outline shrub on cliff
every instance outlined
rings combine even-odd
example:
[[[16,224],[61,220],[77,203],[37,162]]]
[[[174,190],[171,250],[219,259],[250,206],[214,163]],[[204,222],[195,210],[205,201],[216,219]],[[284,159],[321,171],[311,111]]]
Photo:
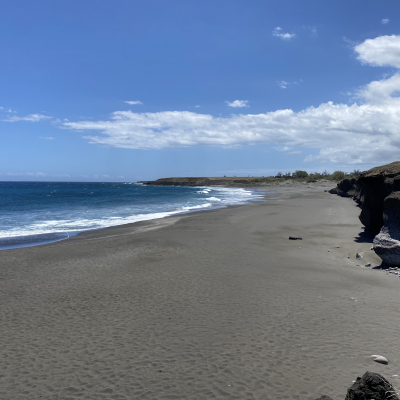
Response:
[[[306,178],[308,177],[308,173],[305,171],[300,170],[296,170],[295,173],[295,178]]]
[[[331,179],[336,181],[340,181],[344,179],[345,179],[345,173],[341,171],[335,171],[330,177]]]

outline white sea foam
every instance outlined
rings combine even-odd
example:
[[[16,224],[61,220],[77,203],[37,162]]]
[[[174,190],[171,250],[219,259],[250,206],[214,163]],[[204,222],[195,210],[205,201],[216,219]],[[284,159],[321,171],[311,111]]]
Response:
[[[222,200],[222,199],[215,197],[208,197],[210,198],[206,198],[206,200],[217,202],[221,202]]]
[[[42,240],[57,240],[68,237],[68,233],[86,231],[159,218],[215,207],[222,207],[235,204],[243,204],[247,202],[261,199],[263,195],[241,188],[207,187],[197,187],[193,193],[186,187],[187,194],[181,198],[173,199],[171,203],[154,203],[150,205],[142,204],[137,206],[133,204],[99,210],[90,209],[86,210],[72,208],[63,214],[56,215],[61,219],[55,219],[54,211],[49,210],[47,219],[45,214],[31,215],[31,222],[27,221],[23,226],[19,225],[6,229],[0,229],[0,247],[5,243],[14,239],[17,244],[25,241],[38,242]],[[205,194],[210,197],[201,196]],[[169,206],[170,210],[165,211]]]
[[[205,208],[212,207],[212,204],[210,203],[206,203],[202,204],[193,206],[185,206],[181,207],[181,209],[186,211],[189,210],[200,209]]]
[[[199,194],[207,194],[212,190],[210,189],[203,189],[196,192]]]

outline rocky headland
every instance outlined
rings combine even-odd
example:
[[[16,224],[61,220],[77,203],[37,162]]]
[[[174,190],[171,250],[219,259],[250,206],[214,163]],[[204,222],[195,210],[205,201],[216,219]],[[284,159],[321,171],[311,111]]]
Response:
[[[393,162],[393,163],[371,169],[362,173],[358,179],[346,179],[338,183],[337,187],[329,192],[344,197],[351,197],[361,206],[361,212],[359,218],[362,223],[367,229],[376,234],[373,243],[373,248],[377,255],[386,263],[390,265],[400,265],[400,162]]]
[[[272,183],[276,181],[276,177],[176,177],[172,178],[163,178],[153,181],[144,181],[138,182],[146,185],[155,186],[250,186],[260,186]]]

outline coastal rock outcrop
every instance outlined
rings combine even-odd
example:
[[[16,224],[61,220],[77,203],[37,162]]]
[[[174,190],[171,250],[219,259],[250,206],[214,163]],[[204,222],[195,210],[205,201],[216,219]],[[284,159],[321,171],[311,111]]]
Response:
[[[362,202],[363,194],[360,186],[356,183],[356,179],[352,178],[350,179],[345,179],[339,182],[336,187],[330,190],[329,193],[334,194],[336,194],[342,197],[352,197],[357,203],[361,204]]]
[[[362,210],[359,217],[364,226],[374,232],[378,233],[384,224],[383,216],[384,208],[384,199],[392,193],[400,190],[400,162],[394,162],[384,166],[373,168],[362,173],[356,182],[357,185],[361,187],[363,194]]]
[[[161,186],[208,186],[218,184],[206,177],[187,177],[183,178],[162,178],[155,181],[145,181],[139,182],[146,185]]]
[[[362,173],[357,180],[351,179],[346,179],[340,182],[330,193],[337,194],[343,197],[352,197],[357,203],[361,205],[361,212],[359,218],[362,223],[367,229],[376,234],[373,244],[373,248],[377,255],[386,263],[392,265],[400,265],[400,162],[393,162],[393,163],[371,169]]]
[[[384,203],[383,218],[384,224],[379,234],[374,237],[373,244],[373,248],[377,255],[386,263],[390,265],[400,265],[400,192],[398,191],[392,193],[384,199]]]
[[[394,387],[382,376],[376,373],[366,372],[362,377],[358,377],[355,383],[348,389],[347,394],[345,400],[400,400],[396,392]]]

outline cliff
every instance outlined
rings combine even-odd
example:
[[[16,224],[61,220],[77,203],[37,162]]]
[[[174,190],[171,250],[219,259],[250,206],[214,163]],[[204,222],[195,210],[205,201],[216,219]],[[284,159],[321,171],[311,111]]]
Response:
[[[363,191],[364,199],[360,216],[360,221],[368,228],[374,232],[378,232],[384,224],[383,216],[384,210],[384,199],[392,193],[400,190],[400,162],[393,162],[393,163],[371,169],[362,173],[356,183],[361,189]]]
[[[341,181],[330,193],[337,194],[344,197],[351,197],[361,205],[361,212],[359,218],[363,225],[376,234],[373,243],[373,247],[375,251],[384,262],[391,265],[400,265],[400,230],[399,226],[400,220],[400,162],[393,162],[393,163],[371,169],[362,173],[356,181],[348,179]]]

